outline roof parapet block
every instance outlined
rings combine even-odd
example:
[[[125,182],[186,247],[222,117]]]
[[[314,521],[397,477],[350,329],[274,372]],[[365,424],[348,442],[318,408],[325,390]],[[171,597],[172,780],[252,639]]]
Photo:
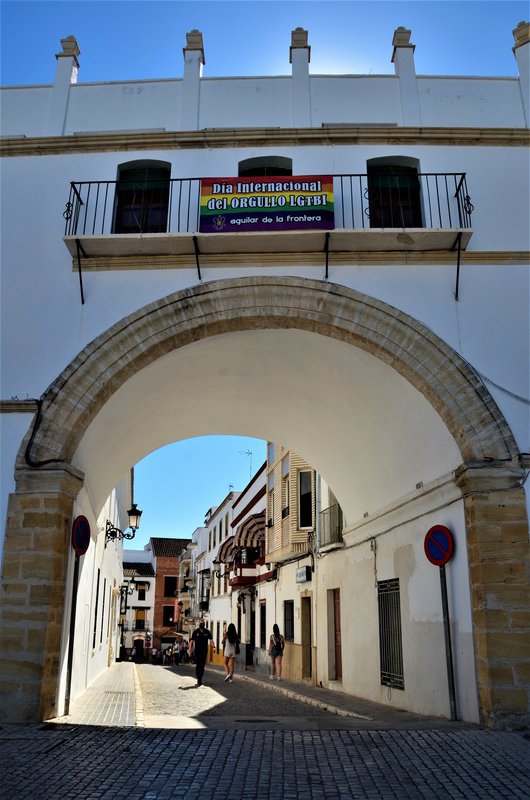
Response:
[[[202,34],[198,29],[194,29],[186,34],[186,46],[183,48],[184,58],[187,51],[199,51],[201,55],[201,63],[205,66],[205,59]]]
[[[71,35],[61,40],[62,52],[55,54],[56,59],[65,58],[73,58],[75,67],[79,68],[78,56],[80,55],[80,49],[75,36]]]
[[[530,42],[530,22],[521,21],[512,32],[514,37],[515,43],[513,48],[514,54],[516,49]]]
[[[401,26],[395,29],[392,43],[394,48],[391,60],[392,63],[394,63],[397,48],[409,48],[414,52],[415,48],[414,44],[410,43],[411,30]]]
[[[311,48],[308,44],[308,31],[300,27],[298,27],[291,32],[290,61],[291,64],[293,61],[293,49],[307,49],[308,63],[310,60],[310,54]]]

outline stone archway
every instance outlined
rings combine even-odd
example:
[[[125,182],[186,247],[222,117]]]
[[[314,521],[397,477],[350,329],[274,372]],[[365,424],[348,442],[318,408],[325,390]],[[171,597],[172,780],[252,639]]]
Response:
[[[420,391],[441,417],[460,449],[463,462],[456,475],[465,503],[480,703],[484,721],[494,725],[514,722],[526,708],[524,677],[525,637],[522,610],[527,607],[528,548],[526,506],[521,481],[523,473],[514,439],[505,421],[479,377],[466,362],[422,324],[386,304],[340,286],[303,279],[258,277],[215,282],[184,290],[136,311],[89,344],[52,384],[43,397],[38,423],[21,447],[16,466],[16,493],[10,497],[3,574],[3,621],[8,650],[17,657],[4,662],[4,684],[11,688],[10,706],[30,720],[53,714],[64,594],[64,578],[73,503],[84,477],[72,465],[72,458],[88,427],[114,392],[133,375],[166,354],[191,343],[219,334],[253,329],[298,328],[342,341],[367,351],[389,365]],[[12,626],[13,614],[24,608],[27,621]]]

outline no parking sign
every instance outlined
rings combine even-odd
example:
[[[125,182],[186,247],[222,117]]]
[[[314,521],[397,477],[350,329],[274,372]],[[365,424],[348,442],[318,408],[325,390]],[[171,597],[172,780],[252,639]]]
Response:
[[[454,551],[454,540],[453,535],[449,529],[442,525],[435,525],[429,529],[425,537],[424,544],[424,548],[427,559],[433,564],[437,566],[444,566],[451,558]]]
[[[74,521],[72,528],[72,546],[77,556],[81,556],[85,554],[88,549],[90,542],[90,525],[86,517],[80,514]]]
[[[428,530],[424,540],[424,548],[425,554],[430,563],[439,567],[445,646],[451,717],[452,721],[457,719],[456,696],[452,651],[449,611],[445,566],[453,555],[455,546],[453,534],[448,528],[442,525],[435,525]]]

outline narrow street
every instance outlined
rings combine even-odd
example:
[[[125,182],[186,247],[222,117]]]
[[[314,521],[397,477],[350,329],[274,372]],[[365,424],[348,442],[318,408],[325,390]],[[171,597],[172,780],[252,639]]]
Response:
[[[136,668],[141,690],[143,709],[143,725],[150,728],[204,728],[222,730],[304,730],[415,729],[446,729],[473,728],[474,726],[411,714],[331,691],[292,681],[272,682],[265,676],[253,672],[235,673],[232,685],[224,682],[224,670],[207,666],[203,687],[195,688],[194,666],[190,665],[165,667],[142,664]]]
[[[326,797],[393,800],[526,800],[530,789],[529,740],[520,732],[495,732],[464,724],[420,717],[326,690],[286,681],[276,684],[252,674],[236,675],[232,684],[224,683],[222,670],[207,667],[204,686],[196,689],[192,666],[168,667],[127,663],[114,664],[71,706],[70,715],[38,725],[5,725],[0,728],[0,760],[4,796],[14,800],[40,795],[59,800],[169,800],[176,797],[197,800],[319,800]]]

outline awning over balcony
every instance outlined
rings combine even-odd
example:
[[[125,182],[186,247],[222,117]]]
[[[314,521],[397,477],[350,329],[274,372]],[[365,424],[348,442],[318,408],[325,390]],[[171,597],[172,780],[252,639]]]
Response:
[[[216,560],[222,563],[232,563],[234,560],[234,549],[235,551],[234,541],[235,537],[231,536],[223,542],[218,551]]]
[[[250,516],[238,526],[234,539],[234,548],[259,548],[265,537],[265,511]]]

